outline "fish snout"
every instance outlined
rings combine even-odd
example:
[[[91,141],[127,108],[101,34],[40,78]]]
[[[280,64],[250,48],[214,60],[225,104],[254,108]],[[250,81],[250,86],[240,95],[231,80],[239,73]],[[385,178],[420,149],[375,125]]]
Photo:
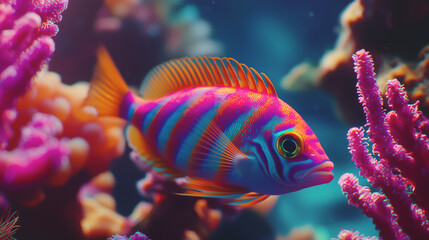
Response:
[[[306,166],[305,169],[300,170],[295,173],[293,178],[297,183],[301,183],[305,185],[305,187],[310,186],[318,185],[328,183],[333,180],[333,174],[331,171],[333,170],[334,164],[330,160],[326,159],[320,163]]]

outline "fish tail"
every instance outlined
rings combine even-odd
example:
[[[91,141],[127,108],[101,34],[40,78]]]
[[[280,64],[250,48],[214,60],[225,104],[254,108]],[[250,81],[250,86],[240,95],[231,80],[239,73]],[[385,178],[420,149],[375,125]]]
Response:
[[[126,118],[126,114],[124,114],[135,98],[122,77],[115,65],[106,48],[102,46],[98,49],[97,54],[98,62],[96,66],[94,74],[85,104],[96,108],[99,116],[108,116]]]

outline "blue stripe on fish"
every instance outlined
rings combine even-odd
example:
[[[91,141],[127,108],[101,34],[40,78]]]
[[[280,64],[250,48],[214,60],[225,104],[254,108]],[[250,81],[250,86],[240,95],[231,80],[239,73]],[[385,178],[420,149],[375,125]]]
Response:
[[[162,101],[159,101],[156,107],[152,108],[144,117],[142,124],[142,132],[147,133],[147,131],[151,123],[156,115],[164,104],[168,102],[173,97],[171,96],[167,96],[163,98]]]
[[[137,109],[141,104],[139,103],[133,103],[128,107],[127,112],[127,118],[125,118],[129,121],[133,120],[132,119],[134,115],[135,117],[135,113]]]
[[[224,131],[225,135],[230,139],[234,139],[235,136],[240,133],[240,128],[244,123],[247,119],[251,117],[257,109],[257,107],[255,107],[240,115],[241,116],[236,116],[236,118]]]
[[[206,112],[202,115],[198,121],[188,133],[181,141],[179,146],[179,150],[174,161],[176,165],[179,169],[184,169],[186,173],[188,168],[191,163],[192,159],[190,159],[192,152],[188,149],[193,149],[198,141],[199,141],[204,132],[202,129],[205,129],[216,114],[216,110],[215,109],[219,106],[214,105],[207,109],[206,108]],[[189,146],[187,147],[181,147],[183,146]],[[215,170],[217,169],[212,169]]]
[[[269,168],[268,164],[268,160],[263,149],[263,147],[261,143],[257,142],[254,143],[256,143],[255,147],[258,154],[261,158],[261,162],[260,166],[266,176],[269,176],[269,173],[268,168]]]
[[[277,140],[276,139],[272,139],[272,134],[273,124],[274,124],[279,120],[274,117],[269,121],[264,123],[266,124],[260,128],[264,129],[261,131],[265,131],[268,136],[265,136],[265,139],[259,141],[263,152],[268,153],[266,152],[270,152],[270,154],[264,154],[264,157],[268,157],[266,159],[262,159],[262,160],[266,160],[266,164],[264,163],[265,170],[265,174],[269,174],[269,176],[273,177],[278,180],[284,179],[283,178],[283,174],[282,170],[284,166],[283,165],[283,161],[279,157],[275,151],[274,153],[274,148],[270,146],[271,141],[272,142]]]
[[[188,99],[187,99],[174,110],[166,119],[158,134],[157,145],[160,152],[165,152],[165,148],[168,140],[170,138],[170,134],[176,123],[183,115],[188,107],[195,101],[200,98],[204,93],[205,95],[205,91],[193,91],[193,92]]]

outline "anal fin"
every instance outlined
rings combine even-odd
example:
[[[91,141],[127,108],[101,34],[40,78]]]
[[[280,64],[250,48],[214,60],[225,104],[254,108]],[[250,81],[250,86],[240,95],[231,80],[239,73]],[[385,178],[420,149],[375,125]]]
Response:
[[[166,177],[171,178],[183,177],[185,175],[163,160],[148,144],[145,138],[135,126],[129,125],[126,130],[126,134],[130,147],[137,153],[141,160],[151,166],[152,170]]]
[[[219,185],[213,182],[202,179],[193,178],[187,177],[184,182],[182,187],[185,189],[185,193],[179,193],[179,195],[193,196],[198,197],[203,197],[224,198],[235,198],[243,195],[248,192],[246,189],[238,187],[228,186]]]
[[[252,192],[250,192],[246,194],[229,202],[229,204],[242,207],[248,207],[260,202],[268,198],[271,195],[266,195],[258,193]]]
[[[217,198],[229,199],[228,203],[235,206],[246,207],[251,206],[259,202],[264,200],[270,196],[257,193],[251,192],[243,188],[232,186],[223,186],[206,180],[193,178],[187,178],[187,180],[182,187],[185,189],[185,193],[175,193],[179,195],[198,197]]]

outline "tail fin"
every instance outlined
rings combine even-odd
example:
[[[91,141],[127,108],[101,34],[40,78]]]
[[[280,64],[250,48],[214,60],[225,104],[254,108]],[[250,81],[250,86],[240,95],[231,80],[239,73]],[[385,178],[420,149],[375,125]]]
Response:
[[[128,87],[126,83],[119,72],[105,47],[100,47],[97,52],[98,61],[88,94],[85,104],[96,108],[99,116],[119,116],[121,103],[124,97],[129,91]]]

